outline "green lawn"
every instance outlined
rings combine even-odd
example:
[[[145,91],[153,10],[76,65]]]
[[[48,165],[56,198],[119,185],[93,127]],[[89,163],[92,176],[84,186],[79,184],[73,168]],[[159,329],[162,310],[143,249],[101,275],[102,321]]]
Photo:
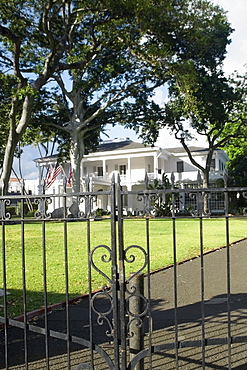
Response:
[[[64,223],[47,222],[45,226],[46,264],[48,299],[48,304],[56,303],[65,300]],[[43,297],[43,278],[42,223],[25,224],[25,256],[27,303],[27,311],[38,308],[44,304]],[[67,226],[69,281],[69,292],[72,297],[88,292],[88,269],[87,222],[69,222]],[[23,288],[22,267],[22,252],[21,225],[8,225],[5,231],[7,282],[7,290],[12,294],[8,296],[8,308],[10,316],[16,316],[23,312],[22,293]],[[151,271],[173,263],[173,243],[172,220],[166,219],[151,219],[149,223],[150,257]],[[200,223],[198,219],[176,219],[176,228],[177,262],[200,254]],[[204,251],[220,247],[226,244],[225,232],[226,224],[225,219],[204,219],[203,224],[203,243]],[[146,249],[146,221],[142,219],[127,220],[124,223],[124,238],[125,248],[131,245],[138,245]],[[90,249],[102,244],[110,247],[111,240],[110,220],[105,220],[98,222],[90,222]],[[230,242],[247,237],[247,219],[230,219]],[[103,271],[110,279],[111,269],[111,263],[107,262],[109,254],[106,248],[102,247],[95,251],[93,260],[98,268]],[[143,256],[139,249],[131,248],[127,256],[135,255],[134,263],[126,263],[126,275],[139,269],[143,264]],[[93,270],[92,277],[93,289],[97,289],[108,283],[98,272]],[[0,306],[3,302],[3,298],[0,298]],[[2,269],[0,273],[2,282]]]

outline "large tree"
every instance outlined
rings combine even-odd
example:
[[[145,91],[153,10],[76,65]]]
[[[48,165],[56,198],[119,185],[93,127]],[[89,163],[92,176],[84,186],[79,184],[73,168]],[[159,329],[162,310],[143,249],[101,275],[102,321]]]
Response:
[[[21,0],[17,2],[13,0],[5,4],[0,4],[1,23],[0,28],[0,68],[3,73],[11,72],[15,76],[17,84],[12,96],[9,114],[9,133],[4,158],[1,179],[6,193],[15,149],[30,124],[35,100],[43,87],[50,81],[56,81],[61,88],[66,101],[70,100],[72,104],[67,122],[60,123],[60,129],[68,134],[71,141],[71,151],[75,159],[74,169],[77,174],[77,168],[84,151],[84,139],[87,139],[88,132],[93,130],[98,135],[100,126],[108,122],[115,123],[122,117],[121,103],[126,97],[134,100],[133,104],[139,101],[144,106],[148,104],[148,95],[154,87],[166,82],[175,74],[181,75],[182,67],[188,59],[198,65],[215,65],[223,59],[231,30],[223,12],[205,0],[151,0],[126,2],[125,0],[116,1],[108,0],[96,1],[55,0],[36,1]],[[73,89],[69,92],[63,79],[67,70],[72,80]],[[74,179],[78,182],[78,173]]]
[[[75,1],[67,0],[49,1],[30,1],[22,0],[17,2],[13,1],[0,5],[1,24],[0,29],[0,68],[3,73],[11,72],[15,76],[17,84],[13,93],[9,113],[9,131],[1,177],[3,184],[3,191],[6,192],[15,149],[30,123],[35,99],[44,85],[53,78],[54,74],[62,73],[67,70],[81,70],[91,65],[106,48],[111,54],[111,46],[110,42],[114,39],[119,41],[117,35],[126,32],[131,38],[133,33],[139,37],[135,23],[135,6],[129,5],[123,0],[117,3],[110,1]]]
[[[213,70],[200,68],[193,70],[193,74],[183,76],[183,81],[179,77],[171,81],[169,92],[169,99],[163,108],[156,105],[153,110],[155,113],[151,124],[140,124],[138,128],[145,142],[153,144],[156,140],[160,129],[165,128],[170,131],[181,144],[187,153],[191,163],[199,169],[203,175],[203,187],[209,187],[209,174],[214,151],[223,148],[228,144],[243,140],[246,134],[247,120],[246,90],[245,85],[245,77],[235,76],[232,78],[227,79],[220,68],[214,68]],[[195,159],[190,149],[190,141],[197,136],[204,137],[207,150],[207,157],[204,165]]]

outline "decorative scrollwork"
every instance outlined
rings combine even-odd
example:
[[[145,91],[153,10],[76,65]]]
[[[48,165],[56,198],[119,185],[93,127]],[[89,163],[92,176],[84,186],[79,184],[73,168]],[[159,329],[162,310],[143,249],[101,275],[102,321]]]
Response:
[[[135,335],[133,330],[132,330],[134,323],[136,327],[136,328],[141,329],[139,328],[143,328],[143,319],[138,317],[137,317],[130,319],[127,325],[127,334],[128,338],[133,338],[134,336]]]
[[[141,330],[143,330],[144,324],[144,319],[147,315],[149,310],[149,302],[147,298],[143,295],[144,287],[144,275],[139,273],[136,277],[136,274],[132,274],[128,282],[128,289],[126,283],[126,312],[129,319],[127,327],[127,331],[129,339],[130,339],[136,335],[139,336]]]
[[[83,218],[90,218],[94,217],[95,210],[94,212],[93,207],[94,209],[93,204],[97,202],[97,195],[95,194],[85,194],[79,197],[79,201],[80,203],[84,203],[85,213],[84,211],[80,211],[78,215],[78,217]]]
[[[113,304],[112,295],[111,297],[112,290],[107,288],[108,287],[104,286],[101,291],[94,294],[91,300],[91,304],[92,310],[96,313],[97,317],[97,323],[102,326],[105,322],[108,324],[109,330],[105,331],[107,337],[112,337],[114,332],[112,322],[110,318],[108,317],[113,311]],[[97,301],[99,301],[98,307],[100,308],[97,308]],[[102,307],[105,307],[105,310],[103,311]],[[104,304],[102,304],[102,299],[104,302]]]
[[[146,298],[141,294],[136,292],[136,291],[128,295],[130,296],[126,298],[126,302],[128,302],[129,303],[131,298],[138,298],[142,303],[140,304],[139,302],[139,306],[142,307],[141,313],[140,311],[138,314],[138,315],[129,308],[127,310],[128,315],[134,318],[135,319],[143,317],[147,314],[148,310],[148,302]],[[128,289],[127,291],[129,292]],[[130,305],[129,306],[130,308]]]
[[[108,263],[112,261],[112,252],[110,248],[108,246],[104,245],[99,245],[94,248],[91,251],[89,256],[90,262],[93,268],[101,275],[111,284],[112,282],[111,278],[110,278],[101,270],[97,267],[93,259],[94,259],[94,256],[98,250],[103,249],[105,249],[108,254],[104,254],[100,256],[101,261],[105,263]]]
[[[210,217],[211,213],[209,209],[208,208],[208,202],[212,195],[204,192],[191,192],[193,193],[189,193],[189,197],[194,200],[193,205],[194,207],[190,212],[193,217]]]
[[[155,205],[159,198],[160,194],[147,192],[140,194],[137,195],[137,201],[142,202],[143,202],[143,211],[144,215],[149,216],[155,208]]]
[[[47,209],[48,205],[52,203],[52,199],[49,197],[39,197],[41,198],[36,198],[34,199],[34,203],[38,205],[38,210],[34,213],[35,218],[40,219],[50,219],[51,217],[51,213],[47,211]]]
[[[141,252],[144,258],[142,266],[139,269],[139,270],[132,274],[130,278],[126,281],[127,283],[133,278],[144,270],[148,263],[148,256],[146,251],[141,246],[135,245],[131,245],[126,248],[124,252],[124,258],[125,262],[130,263],[131,263],[135,262],[137,257],[133,254],[130,254],[128,257],[128,252],[133,249]]]
[[[8,212],[6,212],[6,207],[10,205],[11,203],[10,199],[3,199],[2,201],[1,199],[0,218],[3,220],[10,220],[11,218],[11,214]]]

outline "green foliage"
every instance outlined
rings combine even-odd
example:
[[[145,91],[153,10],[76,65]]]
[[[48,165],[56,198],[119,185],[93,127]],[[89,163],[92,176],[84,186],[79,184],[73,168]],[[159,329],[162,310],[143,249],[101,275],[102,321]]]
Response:
[[[229,182],[231,186],[243,187],[247,187],[247,157],[244,155],[240,155],[229,162],[227,167],[228,169]]]
[[[8,213],[12,216],[15,216],[16,214],[16,207],[14,206],[8,206],[7,205],[6,210],[7,215]]]
[[[107,210],[106,212],[105,210],[101,208],[97,208],[96,211],[96,217],[101,217],[107,214]]]
[[[169,216],[171,215],[172,197],[171,193],[167,193],[156,193],[154,197],[153,203],[155,215],[155,217]],[[165,173],[163,173],[162,176],[161,180],[155,179],[153,180],[153,184],[149,184],[148,187],[149,190],[161,190],[170,189],[171,187],[170,181]]]
[[[179,1],[153,0],[116,1],[68,0],[65,7],[63,0],[54,1],[20,0],[19,2],[11,1],[4,5],[0,5],[0,72],[12,71],[15,77],[16,85],[8,107],[9,131],[3,166],[2,179],[6,190],[16,145],[22,140],[23,144],[31,142],[35,143],[56,137],[60,148],[67,152],[70,144],[70,152],[74,154],[76,162],[80,161],[88,146],[96,146],[101,128],[108,124],[122,123],[136,128],[143,121],[146,130],[152,127],[152,136],[156,135],[158,107],[151,101],[152,91],[158,87],[178,76],[182,79],[184,67],[190,64],[197,70],[201,68],[213,70],[224,58],[231,30],[223,11],[206,0],[183,0]],[[45,85],[52,95],[46,98],[39,96]],[[64,79],[68,81],[68,75],[71,80],[71,91],[67,91]],[[53,91],[54,81],[58,84],[61,92]],[[34,127],[34,131],[26,132],[28,128]],[[134,122],[135,112],[139,112]]]
[[[26,202],[22,203],[23,202],[18,202],[17,205],[16,210],[16,214],[20,216],[21,216],[23,211],[24,216],[33,216],[34,214],[38,209],[38,205],[35,203],[31,203],[31,204]]]

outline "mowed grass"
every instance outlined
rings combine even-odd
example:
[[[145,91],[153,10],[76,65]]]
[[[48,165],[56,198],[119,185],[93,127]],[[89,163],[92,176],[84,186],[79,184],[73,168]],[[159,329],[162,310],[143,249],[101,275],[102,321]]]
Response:
[[[109,285],[111,278],[111,258],[109,249],[111,248],[111,230],[110,219],[98,222],[70,222],[65,225],[60,222],[34,223],[24,225],[24,239],[22,239],[22,232],[21,225],[9,225],[5,227],[5,256],[7,290],[11,293],[8,297],[8,310],[9,316],[14,317],[20,315],[23,311],[23,282],[26,287],[26,305],[27,312],[38,308],[44,305],[44,282],[47,287],[47,301],[48,305],[66,300],[66,266],[68,267],[68,282],[70,298],[89,292],[88,263],[88,251],[94,250],[93,259],[96,269],[91,265],[92,274],[91,285],[92,291],[101,288],[104,284]],[[126,219],[124,223],[124,246],[129,249],[126,253],[126,276],[142,268],[144,261],[144,255],[143,250],[147,252],[147,245],[149,240],[150,256],[150,267],[152,271],[174,263],[173,248],[173,238],[176,238],[176,246],[177,262],[193,257],[200,254],[200,229],[202,225],[203,252],[226,245],[226,221],[222,219],[204,219],[201,226],[199,219],[179,219],[175,220],[176,232],[174,237],[173,230],[173,221],[169,219],[152,219],[148,221],[149,239],[147,234],[147,221],[143,219]],[[230,232],[230,243],[247,237],[247,219],[233,219],[229,220]],[[2,264],[1,266],[0,277],[3,282]],[[97,269],[104,272],[104,277],[99,273]],[[3,306],[3,298],[0,298],[0,305]],[[21,248],[24,242],[25,248]],[[68,256],[66,265],[66,256]]]

